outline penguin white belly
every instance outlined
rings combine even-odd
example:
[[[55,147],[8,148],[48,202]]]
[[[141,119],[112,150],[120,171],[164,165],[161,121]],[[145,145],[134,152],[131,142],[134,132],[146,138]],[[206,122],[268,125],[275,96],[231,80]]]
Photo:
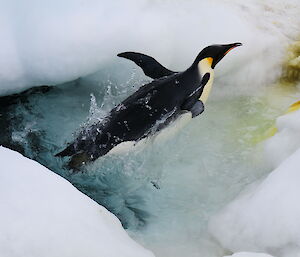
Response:
[[[136,143],[135,141],[127,141],[123,142],[117,145],[110,150],[107,154],[107,155],[114,154],[123,154],[132,150],[135,149]]]
[[[172,123],[161,131],[156,135],[155,136],[154,141],[164,142],[166,140],[174,136],[182,129],[187,125],[192,118],[192,116],[191,112],[187,112],[182,114]]]
[[[210,76],[208,81],[204,86],[203,92],[202,93],[199,99],[200,100],[204,103],[206,102],[211,91],[214,78],[214,72],[212,68],[211,67],[212,62],[212,58],[206,58],[202,60],[201,60],[198,65],[199,73],[200,73],[202,77],[207,73],[209,73]]]
[[[211,91],[213,82],[213,73],[211,73],[210,76],[211,76],[209,80],[206,85],[205,85],[202,93],[200,97],[200,100],[204,103],[206,102]]]
[[[175,121],[152,137],[147,137],[137,142],[135,141],[126,141],[121,143],[117,145],[108,152],[108,155],[113,154],[123,154],[127,152],[139,150],[141,150],[147,145],[147,141],[151,140],[151,139],[155,142],[164,142],[168,139],[176,135],[178,131],[187,125],[188,123],[192,118],[190,111],[179,116]]]

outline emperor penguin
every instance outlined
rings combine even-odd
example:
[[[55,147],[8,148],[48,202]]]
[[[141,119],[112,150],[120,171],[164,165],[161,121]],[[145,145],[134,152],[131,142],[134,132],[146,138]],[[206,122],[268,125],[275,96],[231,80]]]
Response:
[[[221,44],[211,45],[203,49],[198,55],[190,67],[182,72],[174,72],[164,67],[153,58],[144,54],[133,52],[124,52],[117,55],[134,62],[144,70],[144,74],[155,80],[145,85],[144,85],[118,105],[112,109],[104,120],[90,126],[81,131],[76,139],[63,150],[55,155],[61,157],[70,156],[69,168],[79,168],[82,164],[93,161],[102,156],[108,153],[119,144],[127,142],[137,142],[144,138],[148,137],[157,133],[175,120],[183,114],[187,112],[191,113],[192,118],[196,117],[204,111],[204,104],[208,97],[211,90],[214,77],[214,68],[223,57],[231,50],[243,44],[239,43],[234,43],[230,44]]]

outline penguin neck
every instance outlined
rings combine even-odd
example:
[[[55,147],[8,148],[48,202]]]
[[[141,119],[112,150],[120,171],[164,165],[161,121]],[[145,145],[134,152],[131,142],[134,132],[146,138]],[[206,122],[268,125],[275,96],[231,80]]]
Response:
[[[202,93],[199,99],[204,103],[206,102],[210,93],[212,86],[214,78],[214,70],[212,67],[213,58],[209,57],[201,60],[197,65],[198,71],[201,78],[207,73],[211,74],[210,75],[210,77],[208,81],[204,86],[203,92]]]

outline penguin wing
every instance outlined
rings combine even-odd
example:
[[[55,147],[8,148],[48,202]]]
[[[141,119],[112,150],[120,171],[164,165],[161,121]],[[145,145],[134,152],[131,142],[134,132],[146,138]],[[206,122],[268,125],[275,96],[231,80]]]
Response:
[[[192,118],[193,118],[199,115],[203,112],[205,108],[203,103],[202,101],[198,99],[200,95],[195,94],[191,97],[187,98],[181,107],[181,110],[188,111],[190,111],[192,114]]]
[[[210,77],[210,73],[206,73],[203,77],[200,85],[184,102],[181,107],[181,110],[188,111],[190,111],[192,114],[192,118],[196,117],[197,116],[203,112],[205,107],[204,106],[203,102],[200,99],[201,96],[203,92],[204,88]]]
[[[140,67],[142,68],[144,73],[151,78],[156,79],[166,76],[173,75],[171,74],[178,73],[168,69],[163,66],[157,61],[154,58],[144,54],[133,52],[122,52],[124,53],[119,53],[117,56],[125,58],[130,60],[134,62]]]

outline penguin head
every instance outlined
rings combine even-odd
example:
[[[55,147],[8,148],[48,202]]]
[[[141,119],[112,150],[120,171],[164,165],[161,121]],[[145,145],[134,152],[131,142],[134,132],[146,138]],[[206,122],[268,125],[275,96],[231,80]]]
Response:
[[[219,61],[230,51],[236,47],[243,45],[240,43],[231,43],[233,44],[228,44],[220,45],[222,44],[211,45],[203,49],[199,54],[195,60],[194,64],[197,65],[201,62],[201,61],[206,59],[208,63],[210,63],[212,69],[214,69],[214,68]]]

